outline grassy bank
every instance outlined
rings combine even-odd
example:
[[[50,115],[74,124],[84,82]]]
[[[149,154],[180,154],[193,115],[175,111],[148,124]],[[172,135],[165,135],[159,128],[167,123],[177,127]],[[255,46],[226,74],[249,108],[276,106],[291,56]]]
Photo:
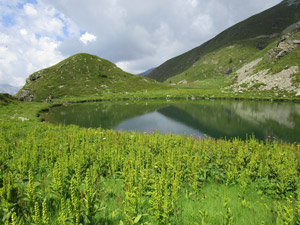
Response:
[[[39,110],[50,105],[43,103],[16,103],[0,107],[0,159],[1,163],[0,184],[1,203],[0,216],[4,224],[158,224],[297,224],[299,217],[300,204],[299,167],[300,145],[282,144],[270,141],[263,143],[251,138],[246,141],[236,140],[198,140],[179,135],[142,134],[131,132],[118,132],[100,129],[86,129],[75,126],[57,126],[38,122],[36,115]]]
[[[59,103],[57,104],[66,103],[92,101],[113,100],[152,99],[217,99],[224,99],[247,100],[252,100],[275,101],[289,101],[300,102],[300,96],[286,92],[287,93],[276,93],[272,91],[256,92],[249,92],[235,93],[229,90],[221,89],[217,82],[223,82],[215,79],[210,80],[206,80],[200,83],[195,86],[187,86],[178,88],[172,87],[167,89],[153,90],[148,90],[138,91],[126,93],[104,93],[100,96],[94,95],[83,95],[79,97],[75,96],[61,97],[56,97],[54,92],[53,95],[53,103]]]

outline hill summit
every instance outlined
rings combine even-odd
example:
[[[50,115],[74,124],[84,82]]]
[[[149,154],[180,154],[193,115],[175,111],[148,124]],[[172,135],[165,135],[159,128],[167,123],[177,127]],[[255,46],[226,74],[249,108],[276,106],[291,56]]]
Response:
[[[89,96],[93,95],[97,96],[104,93],[125,92],[154,88],[158,86],[154,80],[125,72],[109,61],[90,54],[81,53],[72,56],[51,67],[35,72],[28,77],[24,86],[16,95],[17,98],[24,101],[43,101],[48,97],[50,93],[56,98],[71,96]]]

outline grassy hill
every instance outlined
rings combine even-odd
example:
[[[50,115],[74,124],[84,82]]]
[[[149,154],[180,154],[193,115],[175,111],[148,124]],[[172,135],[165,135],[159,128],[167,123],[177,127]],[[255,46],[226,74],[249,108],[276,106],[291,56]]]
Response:
[[[207,54],[202,58],[196,62],[189,68],[183,72],[171,77],[167,81],[170,83],[177,83],[184,80],[188,83],[195,82],[203,80],[214,78],[224,78],[224,76],[232,74],[236,69],[242,66],[244,62],[252,56],[258,51],[255,45],[257,42],[257,40],[253,40],[249,41],[241,41],[235,44],[224,47],[212,52]],[[268,39],[261,39],[258,43],[265,43],[269,41]]]
[[[241,62],[245,61],[245,58],[249,57],[256,52],[258,52],[274,41],[274,38],[279,36],[282,31],[292,24],[293,24],[300,20],[300,4],[290,4],[290,1],[285,0],[279,4],[263,12],[253,16],[229,28],[210,40],[200,46],[193,49],[183,54],[169,60],[164,63],[151,72],[148,77],[155,79],[162,82],[178,74],[183,73],[194,65],[199,60],[213,52],[222,51],[222,49],[233,45],[237,45],[241,48],[245,47],[250,49],[246,53],[245,57],[242,57]],[[217,71],[211,72],[209,68],[207,68],[206,74],[211,74],[208,76],[214,76]],[[221,75],[229,71],[221,71]],[[229,62],[230,57],[228,57],[225,62]],[[215,63],[215,67],[220,64]],[[221,64],[225,63],[223,60]],[[300,1],[296,0],[296,3]],[[239,65],[233,65],[236,67]]]
[[[6,105],[10,103],[15,101],[17,99],[15,99],[10,95],[8,94],[4,94],[0,93],[0,105]]]
[[[54,98],[59,98],[71,96],[99,96],[104,93],[122,93],[131,92],[139,90],[144,90],[160,88],[163,86],[162,85],[151,79],[128,73],[123,71],[114,64],[106,60],[93,55],[80,53],[72,56],[51,67],[38,71],[30,75],[24,86],[16,95],[17,99],[28,101],[44,101],[51,92]]]

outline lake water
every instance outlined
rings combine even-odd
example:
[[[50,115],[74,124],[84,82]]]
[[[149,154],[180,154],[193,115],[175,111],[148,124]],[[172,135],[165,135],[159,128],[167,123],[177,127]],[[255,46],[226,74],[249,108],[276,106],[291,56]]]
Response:
[[[42,115],[46,121],[53,123],[75,124],[84,127],[100,127],[108,129],[123,130],[144,132],[148,133],[153,132],[192,135],[203,138],[207,137],[218,138],[228,138],[238,137],[244,139],[253,134],[257,138],[261,140],[274,139],[290,142],[300,142],[300,104],[293,103],[271,102],[245,101],[215,100],[199,100],[195,101],[167,101],[105,102],[88,103],[72,104],[53,108],[48,112]]]

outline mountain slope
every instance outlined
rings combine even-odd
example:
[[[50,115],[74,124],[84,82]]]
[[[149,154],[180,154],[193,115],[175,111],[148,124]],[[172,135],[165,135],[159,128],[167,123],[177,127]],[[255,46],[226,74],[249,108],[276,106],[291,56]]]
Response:
[[[210,79],[218,77],[222,78],[233,73],[236,69],[242,66],[245,61],[250,58],[259,51],[256,46],[258,42],[261,45],[265,45],[265,42],[270,41],[268,40],[253,40],[251,41],[241,41],[238,43],[227,46],[211,52],[204,56],[185,71],[174,76],[169,78],[167,81],[178,84],[183,83],[189,83],[197,81],[201,81],[206,79]]]
[[[249,18],[229,28],[210,40],[200,46],[167,61],[158,67],[147,76],[162,82],[167,79],[183,72],[189,68],[197,61],[207,54],[226,46],[229,46],[238,42],[252,38],[256,38],[258,39],[263,38],[265,43],[262,45],[257,46],[258,50],[264,47],[269,43],[272,42],[272,38],[278,36],[286,28],[292,24],[300,20],[300,0],[284,0],[279,4],[263,12]],[[270,37],[270,39],[265,39]]]
[[[80,53],[70,57],[51,67],[41,70],[30,75],[24,86],[15,96],[21,100],[28,101],[38,101],[45,100],[51,92],[54,98],[59,98],[69,96],[88,96],[93,95],[97,96],[106,93],[127,92],[139,90],[157,88],[161,86],[151,79],[127,73],[123,71],[114,64],[106,60],[93,55]]]
[[[236,92],[253,91],[274,91],[278,94],[287,94],[294,93],[298,96],[300,96],[300,70],[299,66],[300,58],[300,21],[295,27],[281,36],[280,39],[272,43],[265,49],[261,52],[253,57],[234,73],[235,83],[229,87]]]
[[[221,48],[208,54],[193,64],[190,68],[183,72],[170,78],[166,82],[175,85],[209,89],[212,88],[222,88],[226,86],[235,92],[271,91],[272,92],[276,91],[277,94],[292,94],[300,95],[300,74],[299,70],[300,54],[300,22],[286,30],[286,31],[278,38],[261,50],[257,50],[255,46],[259,45],[263,45],[262,39],[259,40],[255,39],[241,41],[229,46]]]

